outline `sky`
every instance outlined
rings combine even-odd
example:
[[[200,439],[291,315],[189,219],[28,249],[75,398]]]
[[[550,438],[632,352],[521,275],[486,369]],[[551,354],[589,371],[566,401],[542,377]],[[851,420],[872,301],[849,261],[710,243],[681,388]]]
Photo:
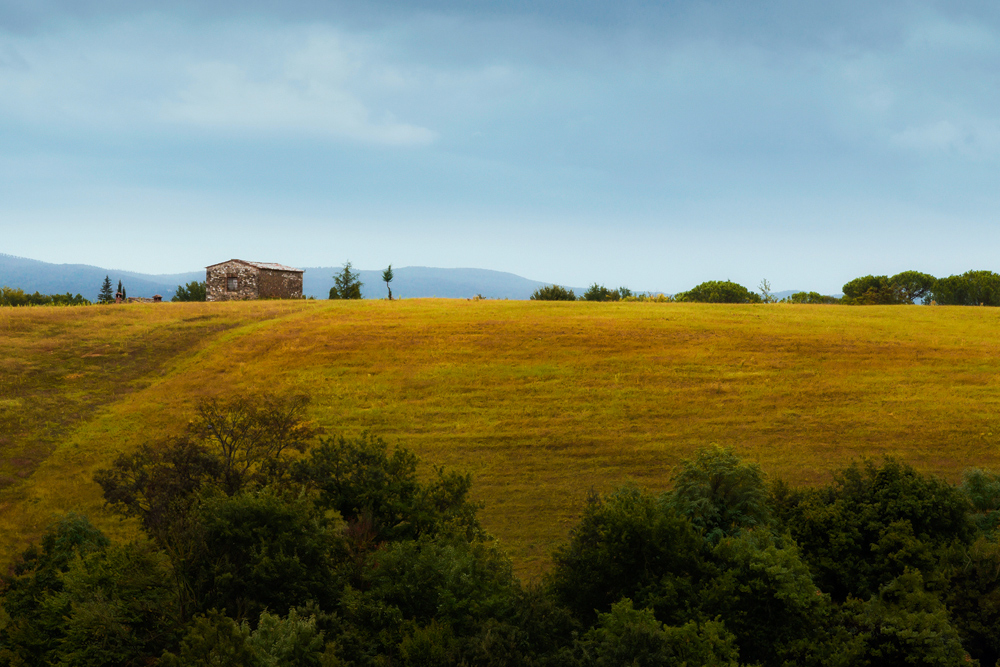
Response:
[[[51,262],[88,264],[147,273],[187,272],[233,257],[298,266],[419,266],[487,268],[576,287],[595,283],[676,293],[709,279],[833,293],[854,276],[917,270],[941,276],[1000,267],[1000,3],[980,2],[742,0],[690,2],[620,0],[338,1],[0,0],[0,252]]]

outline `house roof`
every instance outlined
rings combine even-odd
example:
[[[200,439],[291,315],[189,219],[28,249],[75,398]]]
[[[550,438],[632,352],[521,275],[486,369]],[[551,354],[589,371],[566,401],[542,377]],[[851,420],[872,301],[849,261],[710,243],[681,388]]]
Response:
[[[237,262],[260,269],[286,271],[304,273],[304,270],[286,266],[276,263],[270,263],[249,261],[237,259],[233,259],[207,266],[206,269],[208,269],[232,262]]]

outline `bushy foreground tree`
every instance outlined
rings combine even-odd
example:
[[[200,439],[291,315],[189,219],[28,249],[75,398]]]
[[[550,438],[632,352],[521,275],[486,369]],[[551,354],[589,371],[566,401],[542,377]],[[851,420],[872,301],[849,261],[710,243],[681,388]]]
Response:
[[[69,515],[54,524],[43,538],[40,549],[30,548],[3,583],[3,607],[10,620],[0,630],[0,665],[67,665],[140,664],[143,656],[157,655],[173,641],[179,620],[169,574],[169,563],[163,555],[141,544],[112,545],[85,517]]]
[[[183,438],[156,443],[121,458],[97,477],[111,510],[137,518],[146,536],[132,543],[112,543],[81,516],[68,516],[52,526],[38,546],[29,548],[0,586],[0,665],[275,665],[600,667],[623,665],[813,666],[995,664],[1000,655],[1000,546],[996,534],[1000,484],[994,472],[972,471],[958,488],[892,460],[854,464],[823,489],[803,490],[767,480],[761,468],[718,446],[703,449],[677,467],[672,490],[655,495],[630,486],[590,498],[567,544],[558,550],[543,586],[525,588],[514,575],[510,561],[479,524],[468,476],[422,467],[413,453],[372,436],[326,438],[307,421],[304,399],[271,396],[220,401],[202,407]]]
[[[680,470],[673,478],[673,493],[669,500],[679,513],[687,517],[711,543],[717,543],[721,538],[755,526],[766,526],[770,521],[769,496],[763,471],[758,465],[744,462],[731,451],[717,446],[699,449],[694,459],[683,461]]]
[[[974,532],[969,513],[969,501],[959,489],[942,480],[921,474],[906,464],[890,459],[877,466],[872,460],[854,464],[837,474],[832,485],[817,490],[803,491],[783,504],[780,511],[782,523],[802,548],[821,588],[841,601],[850,596],[868,598],[909,568],[933,578],[957,547],[971,542]]]

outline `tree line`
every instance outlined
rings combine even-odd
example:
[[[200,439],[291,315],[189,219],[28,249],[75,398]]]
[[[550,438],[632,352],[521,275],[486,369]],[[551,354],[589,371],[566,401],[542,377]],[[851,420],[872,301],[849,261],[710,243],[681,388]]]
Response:
[[[0,306],[20,307],[25,306],[69,306],[88,305],[92,303],[79,294],[73,295],[71,293],[47,295],[38,292],[28,293],[19,288],[0,287]]]
[[[787,301],[794,303],[838,303],[846,305],[894,305],[911,304],[919,302],[925,305],[1000,306],[1000,275],[987,270],[977,270],[942,278],[916,271],[905,271],[892,276],[880,275],[868,275],[856,278],[843,285],[841,298],[820,295],[814,292],[802,292],[791,295]]]
[[[783,303],[806,304],[879,305],[913,304],[917,303],[942,305],[1000,306],[1000,275],[990,271],[980,270],[941,278],[915,271],[905,271],[893,276],[869,275],[855,278],[842,286],[843,297],[838,297],[812,292],[797,292],[779,301]],[[654,301],[749,304],[758,303],[778,303],[767,281],[762,279],[757,293],[735,282],[727,281],[706,281],[685,292],[678,293],[671,296],[634,293],[624,286],[613,290],[595,282],[582,296],[577,296],[574,291],[557,285],[550,285],[539,288],[531,295],[530,300],[573,301]]]
[[[551,570],[539,586],[520,583],[500,545],[482,529],[469,475],[422,465],[414,453],[367,433],[355,438],[325,435],[306,419],[307,397],[255,396],[203,401],[185,434],[121,456],[95,475],[109,510],[138,522],[143,536],[130,542],[112,541],[81,515],[67,515],[52,525],[40,542],[26,550],[0,585],[0,665],[408,666],[435,665],[614,667],[621,665],[994,665],[1000,656],[1000,475],[972,469],[957,486],[893,460],[858,462],[836,473],[832,482],[817,489],[793,488],[725,449],[708,446],[677,466],[670,491],[654,494],[633,485],[590,496],[568,541],[554,553]]]
[[[911,304],[919,301],[924,304],[1000,306],[1000,274],[983,270],[940,278],[916,271],[905,271],[893,276],[869,275],[856,278],[844,284],[841,298],[813,292],[798,292],[780,300],[784,303],[806,304],[879,305]],[[574,291],[555,284],[540,287],[532,293],[529,300],[614,302],[624,301],[730,303],[739,304],[779,302],[773,297],[766,279],[758,286],[759,293],[729,280],[703,282],[690,290],[672,295],[634,292],[626,287],[610,288],[595,282],[579,297]],[[80,295],[56,295],[28,294],[19,289],[3,287],[0,293],[0,306],[51,305],[91,305]],[[346,262],[340,273],[334,275],[334,284],[329,293],[329,299],[361,299],[362,281],[350,262]],[[205,301],[207,293],[205,281],[193,281],[185,285],[178,285],[172,298],[172,302]],[[110,277],[106,276],[96,303],[113,303],[115,298]],[[391,265],[381,274],[387,288],[389,301],[393,299],[390,283],[394,277]],[[126,290],[119,279],[117,294],[126,299]]]

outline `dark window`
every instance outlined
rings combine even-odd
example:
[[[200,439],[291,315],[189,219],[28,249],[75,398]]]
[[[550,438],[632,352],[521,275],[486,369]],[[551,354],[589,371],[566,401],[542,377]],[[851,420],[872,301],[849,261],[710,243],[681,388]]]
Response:
[[[227,291],[236,291],[238,288],[238,284],[237,277],[231,276],[227,278]]]

